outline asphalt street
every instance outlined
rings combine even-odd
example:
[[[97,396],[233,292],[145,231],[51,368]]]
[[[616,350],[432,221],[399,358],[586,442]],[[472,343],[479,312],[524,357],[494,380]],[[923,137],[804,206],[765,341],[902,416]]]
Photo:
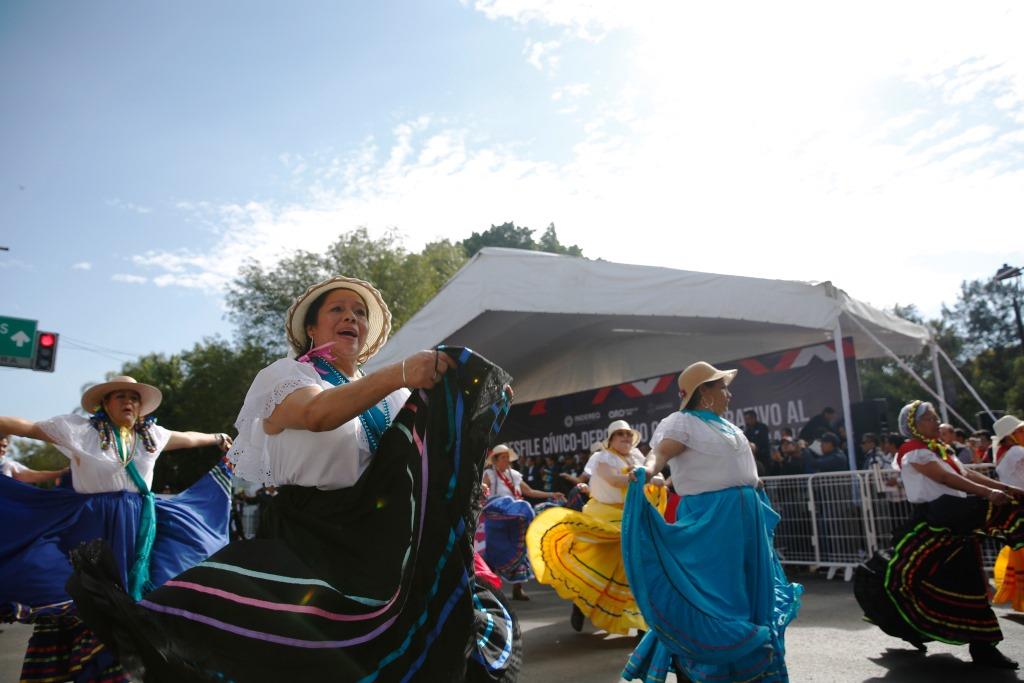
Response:
[[[837,580],[829,581],[817,575],[795,573],[793,578],[804,583],[806,590],[800,614],[787,633],[787,662],[793,683],[871,682],[892,681],[911,683],[994,683],[1023,680],[1017,673],[979,669],[970,663],[967,648],[932,643],[927,654],[920,654],[902,642],[889,637],[861,620],[861,614],[852,594],[852,584]],[[634,644],[634,637],[609,635],[586,626],[581,634],[573,631],[569,624],[570,607],[550,589],[532,584],[526,588],[531,601],[513,603],[524,633],[524,664],[520,680],[529,683],[618,683],[620,672]],[[30,628],[20,625],[0,625],[0,682],[16,681]],[[1024,616],[997,607],[1005,638],[1000,649],[1015,659],[1024,662]]]

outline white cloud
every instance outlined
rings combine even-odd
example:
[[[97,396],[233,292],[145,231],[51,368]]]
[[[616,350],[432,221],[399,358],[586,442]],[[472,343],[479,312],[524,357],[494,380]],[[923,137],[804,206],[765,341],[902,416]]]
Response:
[[[147,282],[147,278],[141,276],[129,274],[118,273],[111,276],[111,280],[117,282],[133,284],[142,284]]]
[[[107,205],[114,208],[140,214],[148,214],[152,212],[151,208],[116,198],[105,201]]]
[[[88,271],[92,269],[92,264],[86,261],[82,261],[71,265],[72,269],[79,270]]]
[[[591,91],[591,84],[583,83],[574,83],[555,88],[550,97],[554,101],[575,100],[589,95]]]
[[[553,72],[557,69],[560,58],[556,52],[560,46],[559,41],[537,41],[528,39],[525,46],[524,51],[528,63],[540,71],[545,72]]]
[[[568,157],[559,159],[520,140],[488,140],[479,128],[421,116],[397,125],[388,139],[369,139],[343,156],[323,160],[286,156],[281,161],[309,180],[308,199],[289,204],[256,201],[220,206],[198,203],[186,207],[219,230],[216,246],[139,255],[135,264],[156,272],[155,283],[219,291],[247,257],[270,265],[295,248],[321,249],[343,232],[364,225],[377,235],[394,225],[408,235],[410,249],[437,237],[460,238],[505,219],[539,229],[554,221],[564,242],[580,244],[587,255],[611,260],[786,279],[829,280],[875,305],[915,302],[930,312],[955,297],[961,279],[989,276],[1003,260],[1024,261],[1024,246],[1008,251],[1006,238],[1019,234],[1019,198],[1024,190],[1024,147],[1019,124],[1024,118],[1024,18],[1011,5],[871,4],[837,10],[834,5],[749,4],[739,15],[733,5],[480,0],[472,6],[493,19],[513,21],[526,32],[541,26],[527,53],[551,80],[551,101],[573,108],[582,125]],[[558,45],[558,70],[578,74],[572,40],[591,50],[614,49],[621,77],[603,81],[599,95],[578,80],[559,84],[548,59]],[[558,41],[549,40],[552,27],[566,31]],[[616,33],[616,40],[592,41]]]
[[[577,38],[593,41],[599,40],[609,31],[627,24],[631,15],[648,12],[651,8],[642,8],[643,3],[624,3],[606,0],[474,0],[472,7],[492,20],[507,19],[519,24],[542,23],[549,26],[564,28]],[[471,4],[466,0],[462,0],[464,4]]]

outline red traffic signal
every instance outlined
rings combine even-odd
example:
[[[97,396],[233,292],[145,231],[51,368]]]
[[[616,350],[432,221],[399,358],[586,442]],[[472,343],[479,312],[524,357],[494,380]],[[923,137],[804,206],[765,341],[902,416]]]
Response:
[[[37,332],[35,341],[35,345],[32,368],[37,371],[54,372],[55,368],[55,362],[58,338],[59,334],[48,332]]]

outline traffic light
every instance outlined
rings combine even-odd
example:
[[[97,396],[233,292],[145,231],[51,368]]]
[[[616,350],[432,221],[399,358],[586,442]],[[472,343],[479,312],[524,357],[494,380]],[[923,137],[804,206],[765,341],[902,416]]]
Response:
[[[35,346],[35,352],[33,358],[33,370],[49,372],[54,372],[58,338],[58,333],[40,331],[36,333]]]

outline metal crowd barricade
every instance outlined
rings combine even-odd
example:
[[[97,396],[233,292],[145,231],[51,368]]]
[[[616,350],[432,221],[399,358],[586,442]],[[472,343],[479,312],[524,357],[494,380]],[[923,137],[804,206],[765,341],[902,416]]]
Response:
[[[763,478],[765,490],[775,510],[780,516],[780,520],[775,530],[775,547],[782,562],[787,564],[806,565],[818,565],[821,560],[816,541],[815,525],[809,489],[809,481],[807,475],[789,475]]]
[[[879,549],[889,547],[895,534],[913,517],[913,506],[907,500],[897,471],[876,468],[872,470],[768,477],[763,478],[766,493],[781,518],[775,532],[775,546],[782,563],[828,569],[829,579],[841,570],[846,581],[852,578],[853,569]],[[983,558],[986,570],[990,571],[1001,548],[997,542],[987,539],[982,544]],[[992,465],[971,465],[975,469],[987,473],[992,469]]]

